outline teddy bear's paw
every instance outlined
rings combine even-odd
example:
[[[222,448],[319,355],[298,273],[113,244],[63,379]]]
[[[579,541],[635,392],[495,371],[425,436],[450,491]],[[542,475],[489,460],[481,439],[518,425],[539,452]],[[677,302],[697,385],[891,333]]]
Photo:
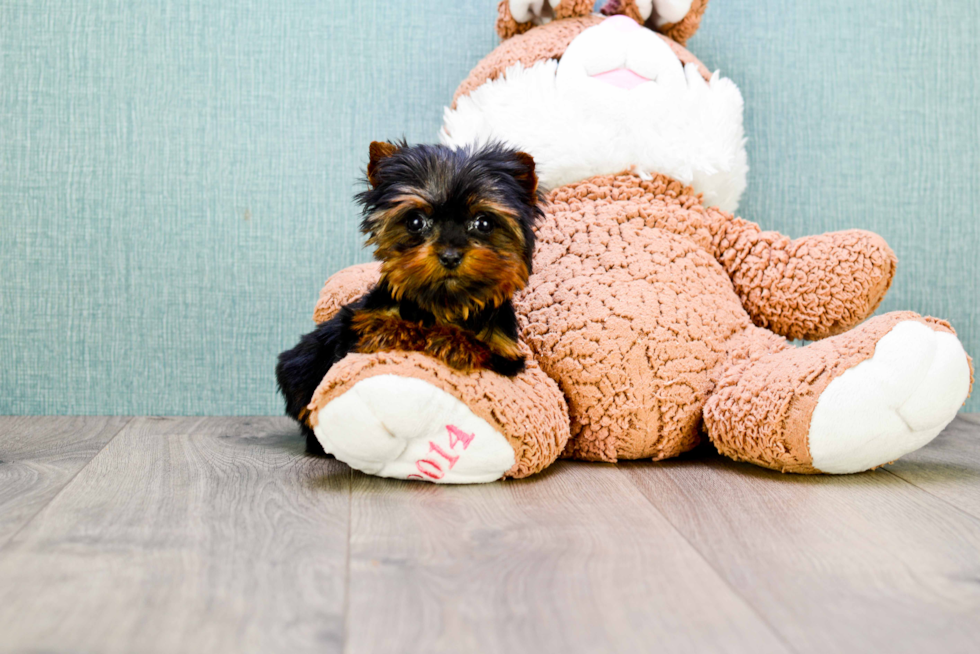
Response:
[[[654,24],[658,28],[668,24],[673,24],[679,22],[687,15],[691,8],[694,0],[634,0],[636,10],[644,23],[654,15]],[[622,10],[625,3],[621,0],[610,0],[603,9],[603,13],[618,12]]]
[[[635,0],[636,8],[644,23],[654,15],[654,25],[659,28],[665,25],[679,23],[689,12],[694,0]],[[607,6],[614,4],[610,2]]]
[[[877,343],[873,357],[848,370],[829,384],[820,397],[811,419],[809,434],[809,447],[814,467],[823,472],[841,474],[865,471],[890,462],[929,443],[953,420],[969,393],[971,382],[971,374],[967,354],[954,334],[934,331],[919,321],[904,321],[897,324]]]
[[[314,432],[326,452],[362,472],[377,476],[452,484],[479,483],[497,480],[515,465],[515,453],[507,439],[452,395],[422,380],[392,375],[378,375],[361,381],[320,410]]]
[[[510,12],[516,22],[521,23],[532,22],[536,24],[544,24],[551,21],[554,16],[555,10],[559,7],[562,0],[508,0]],[[565,2],[570,2],[573,0],[565,0]]]

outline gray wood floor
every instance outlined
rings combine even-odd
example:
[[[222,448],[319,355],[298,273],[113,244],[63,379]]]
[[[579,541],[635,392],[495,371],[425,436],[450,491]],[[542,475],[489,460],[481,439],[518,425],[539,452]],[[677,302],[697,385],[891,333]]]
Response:
[[[680,460],[613,465],[561,463],[535,478],[474,487],[441,487],[368,478],[337,462],[304,455],[296,428],[280,418],[0,418],[0,652],[670,652],[980,651],[980,417],[963,415],[929,447],[882,470],[848,477],[785,476],[722,459],[706,448]]]

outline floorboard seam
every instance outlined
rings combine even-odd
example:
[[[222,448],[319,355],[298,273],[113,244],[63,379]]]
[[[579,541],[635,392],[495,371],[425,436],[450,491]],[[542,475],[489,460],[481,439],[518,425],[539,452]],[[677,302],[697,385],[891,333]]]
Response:
[[[348,468],[348,507],[347,542],[345,562],[344,600],[343,605],[344,617],[342,641],[342,651],[346,654],[349,650],[350,599],[351,567],[352,512],[353,502],[352,492],[353,486],[353,469]]]
[[[62,494],[65,490],[78,476],[85,469],[101,454],[110,443],[114,441],[125,428],[130,425],[135,418],[134,416],[126,416],[123,422],[112,436],[94,453],[90,459],[75,472],[49,500],[39,507],[37,511],[0,544],[0,554],[4,551],[25,528],[29,525],[56,499]]]
[[[655,504],[650,499],[625,471],[620,469],[619,471],[642,497],[651,508],[657,512],[692,549],[716,575],[722,584],[729,588],[744,604],[770,631],[775,638],[786,647],[787,651],[800,654],[784,636],[758,609],[752,602],[735,588],[704,554]]]
[[[884,471],[915,488],[943,503],[949,506],[973,520],[980,521],[980,515],[976,515],[954,504],[948,500],[931,492],[927,489],[903,477],[899,474],[885,468]]]

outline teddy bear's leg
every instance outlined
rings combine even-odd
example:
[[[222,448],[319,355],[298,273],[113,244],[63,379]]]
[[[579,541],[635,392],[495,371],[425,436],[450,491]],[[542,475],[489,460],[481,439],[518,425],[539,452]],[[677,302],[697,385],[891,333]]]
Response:
[[[310,404],[312,429],[325,451],[363,472],[379,476],[444,483],[481,483],[508,477],[519,478],[538,472],[553,462],[563,449],[569,437],[569,421],[566,404],[556,384],[529,358],[525,371],[512,379],[484,371],[468,374],[459,373],[437,360],[418,353],[390,352],[370,354],[351,354],[331,368]]]
[[[785,472],[845,474],[866,471],[890,462],[929,443],[954,417],[970,392],[973,366],[948,323],[909,312],[894,312],[875,318],[848,332],[801,348],[789,348],[730,365],[704,409],[704,425],[719,451],[729,457]]]

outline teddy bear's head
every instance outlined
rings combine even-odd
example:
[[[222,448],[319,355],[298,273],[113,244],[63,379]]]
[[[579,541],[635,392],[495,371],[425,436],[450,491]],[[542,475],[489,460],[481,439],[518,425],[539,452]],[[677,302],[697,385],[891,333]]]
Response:
[[[609,0],[599,14],[592,14],[592,0],[501,0],[496,29],[504,41],[475,67],[457,90],[452,106],[446,109],[441,137],[444,143],[452,146],[500,141],[530,153],[535,158],[543,188],[552,188],[595,176],[632,170],[639,174],[662,173],[694,187],[706,203],[733,212],[746,185],[747,164],[742,118],[742,96],[733,82],[709,71],[682,45],[697,29],[708,0]]]

